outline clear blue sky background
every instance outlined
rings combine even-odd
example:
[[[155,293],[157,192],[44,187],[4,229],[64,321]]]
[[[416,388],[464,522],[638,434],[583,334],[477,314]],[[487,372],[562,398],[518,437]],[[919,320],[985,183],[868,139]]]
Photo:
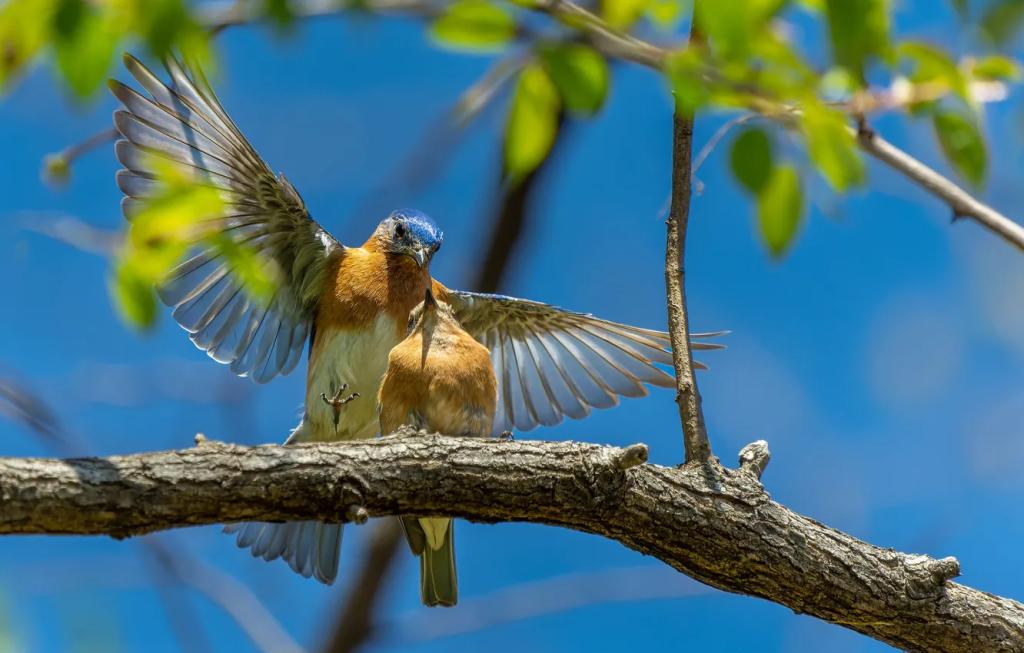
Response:
[[[775,454],[764,480],[774,498],[805,514],[879,545],[961,559],[964,583],[1024,600],[1024,571],[1018,554],[1024,530],[1024,257],[971,223],[949,225],[949,210],[875,164],[867,189],[839,201],[817,180],[811,186],[812,208],[796,247],[783,262],[770,261],[756,234],[749,204],[729,177],[724,147],[699,172],[704,192],[695,199],[687,264],[692,321],[697,329],[731,329],[727,350],[703,356],[713,369],[700,378],[714,448],[727,464],[748,441],[765,437]],[[245,443],[279,442],[298,419],[303,373],[260,387],[234,377],[194,348],[166,314],[154,334],[140,335],[122,325],[107,300],[107,261],[34,233],[29,227],[68,213],[105,230],[122,227],[113,151],[107,147],[78,162],[69,187],[56,192],[38,179],[41,157],[110,124],[111,98],[77,109],[41,70],[0,103],[0,371],[49,398],[66,427],[87,444],[83,453],[110,454],[190,446],[194,432]],[[466,284],[481,254],[497,169],[501,106],[474,128],[430,186],[416,193],[391,181],[407,154],[461,91],[487,69],[491,58],[446,53],[431,46],[414,20],[327,19],[303,25],[290,41],[255,28],[229,30],[217,41],[223,67],[217,87],[227,109],[272,167],[285,171],[321,222],[345,243],[359,243],[390,208],[413,205],[433,215],[446,231],[446,246],[434,263],[435,275],[449,285]],[[757,599],[728,595],[682,579],[658,562],[596,537],[542,526],[459,524],[460,610],[428,612],[419,606],[415,560],[405,554],[385,601],[386,630],[373,649],[421,651],[641,649],[886,651],[885,647],[858,635]],[[503,291],[649,327],[663,328],[662,211],[668,193],[670,104],[659,80],[647,70],[618,66],[609,103],[595,120],[573,125]],[[179,650],[139,543],[101,538],[11,537],[0,539],[0,610],[6,630],[21,650]],[[312,648],[322,639],[360,555],[368,528],[348,527],[339,585],[330,589],[300,578],[281,564],[253,560],[213,526],[161,534],[158,538],[236,577],[257,593],[295,639]],[[670,391],[659,391],[578,422],[536,431],[529,436],[619,444],[647,441],[654,462],[671,465],[682,459],[678,420]],[[640,571],[611,576],[588,593],[674,591],[680,598],[599,604],[429,641],[426,626],[472,628],[483,613],[489,620],[536,606],[532,597],[488,603],[499,590],[565,575],[626,568]],[[994,161],[986,198],[1020,217],[1021,112],[1013,98],[989,115]],[[901,2],[896,30],[959,50],[968,45],[945,2]],[[250,650],[251,644],[224,613],[198,594],[177,592],[193,606],[205,636],[217,650]],[[933,162],[939,162],[928,126],[885,117],[876,124],[888,138]],[[0,455],[43,455],[49,451],[23,427],[0,421]],[[820,53],[823,36],[798,22],[793,35]],[[713,115],[698,122],[698,148],[723,120]]]

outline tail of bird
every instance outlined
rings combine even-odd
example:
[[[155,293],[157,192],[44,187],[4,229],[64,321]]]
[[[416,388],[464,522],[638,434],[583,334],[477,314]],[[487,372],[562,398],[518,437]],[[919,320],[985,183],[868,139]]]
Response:
[[[421,598],[424,605],[452,607],[457,604],[457,575],[455,563],[454,540],[454,521],[450,519],[421,519],[420,522],[437,522],[433,529],[424,523],[427,540],[420,556],[421,580]],[[439,537],[431,537],[434,531]]]
[[[237,545],[241,548],[251,548],[252,555],[269,561],[280,557],[287,562],[294,571],[307,578],[312,577],[325,584],[332,584],[337,575],[343,524],[328,524],[312,521],[302,522],[268,523],[255,522],[226,525],[225,533],[237,533]]]

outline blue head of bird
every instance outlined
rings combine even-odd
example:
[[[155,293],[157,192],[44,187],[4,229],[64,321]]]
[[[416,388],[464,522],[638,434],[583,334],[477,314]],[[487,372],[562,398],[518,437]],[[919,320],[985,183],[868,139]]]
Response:
[[[401,209],[393,212],[378,225],[375,234],[386,252],[410,257],[422,268],[427,267],[434,254],[441,246],[443,239],[443,233],[429,216],[422,212],[411,209]]]

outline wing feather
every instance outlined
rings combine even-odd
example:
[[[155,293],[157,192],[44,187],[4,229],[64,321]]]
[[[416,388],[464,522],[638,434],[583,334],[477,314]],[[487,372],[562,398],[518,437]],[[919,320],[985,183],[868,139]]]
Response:
[[[674,385],[672,374],[658,366],[671,366],[672,358],[668,333],[620,324],[536,302],[503,296],[453,291],[435,283],[435,293],[451,305],[463,327],[489,349],[499,384],[499,399],[494,426],[495,433],[514,428],[524,431],[543,425],[558,424],[564,417],[583,418],[594,408],[604,408],[616,405],[620,396],[637,397],[647,395],[647,385],[670,387]],[[693,334],[693,349],[721,349],[719,344],[699,341],[722,333]]]
[[[121,210],[131,220],[159,190],[157,167],[168,163],[197,184],[215,188],[227,204],[225,214],[205,223],[219,235],[249,248],[279,272],[275,295],[269,303],[250,296],[242,280],[212,242],[198,234],[193,254],[170,273],[158,291],[162,301],[173,308],[172,315],[190,334],[191,340],[213,358],[230,366],[231,371],[261,383],[291,371],[298,363],[311,328],[329,260],[344,249],[311,218],[300,196],[283,176],[275,176],[237,128],[204,79],[170,59],[165,64],[171,80],[166,83],[136,59],[126,55],[124,65],[146,95],[114,80],[110,88],[125,108],[114,113],[114,122],[123,138],[115,146],[117,158],[124,167],[117,175],[118,187],[126,194]]]

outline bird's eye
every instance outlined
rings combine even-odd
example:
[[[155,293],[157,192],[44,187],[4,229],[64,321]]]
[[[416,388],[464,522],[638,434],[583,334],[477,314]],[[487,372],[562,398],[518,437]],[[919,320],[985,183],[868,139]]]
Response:
[[[398,238],[404,238],[406,234],[406,228],[404,224],[398,223],[395,228],[395,236]]]

